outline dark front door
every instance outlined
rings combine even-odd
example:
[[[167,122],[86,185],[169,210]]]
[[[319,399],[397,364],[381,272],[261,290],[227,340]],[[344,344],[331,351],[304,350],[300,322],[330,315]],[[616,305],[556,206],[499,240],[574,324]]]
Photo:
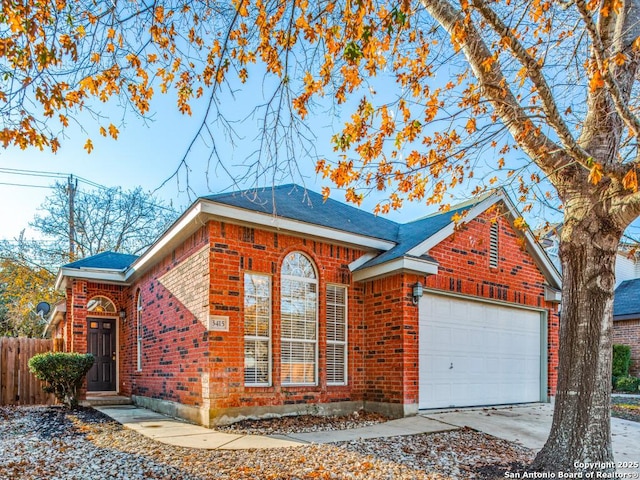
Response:
[[[88,391],[116,391],[116,323],[114,319],[91,318],[87,320],[88,326],[88,353],[92,353],[95,357],[95,361],[87,376],[88,381],[87,386]]]

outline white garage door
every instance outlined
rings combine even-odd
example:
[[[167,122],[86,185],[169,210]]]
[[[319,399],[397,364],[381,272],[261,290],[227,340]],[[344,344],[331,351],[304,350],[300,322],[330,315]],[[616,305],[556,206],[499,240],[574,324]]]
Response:
[[[438,408],[532,402],[540,401],[541,375],[541,316],[539,312],[433,294],[424,294],[419,303],[419,408]]]

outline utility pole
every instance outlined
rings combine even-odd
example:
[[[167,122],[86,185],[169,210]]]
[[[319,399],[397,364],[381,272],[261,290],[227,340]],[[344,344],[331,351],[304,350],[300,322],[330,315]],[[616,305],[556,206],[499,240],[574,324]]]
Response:
[[[69,175],[68,180],[67,188],[67,192],[69,199],[69,262],[73,262],[75,258],[75,214],[74,205],[75,195],[77,188],[77,179],[73,179],[73,175]]]

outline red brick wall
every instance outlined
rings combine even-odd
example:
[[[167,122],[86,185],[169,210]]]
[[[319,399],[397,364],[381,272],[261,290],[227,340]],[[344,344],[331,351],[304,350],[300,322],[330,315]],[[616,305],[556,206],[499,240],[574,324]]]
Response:
[[[201,280],[190,275],[190,271],[180,272],[191,257],[208,244],[207,227],[203,226],[172,252],[151,268],[126,291],[127,322],[121,328],[120,355],[120,371],[121,393],[128,395],[137,395],[176,402],[192,406],[202,406],[202,381],[209,368],[208,334],[204,325],[178,298],[160,282],[168,272],[178,271],[180,281],[187,284]],[[142,320],[143,330],[142,353],[142,370],[137,372],[137,290],[142,294]]]
[[[364,399],[373,402],[418,404],[418,307],[413,304],[411,294],[413,285],[418,277],[414,275],[398,274],[366,283],[364,299],[365,334],[364,338],[365,382]]]
[[[556,305],[544,300],[544,288],[545,280],[530,254],[523,250],[521,241],[508,221],[503,217],[499,217],[499,259],[497,268],[490,268],[489,263],[489,244],[491,220],[495,217],[495,213],[485,212],[469,222],[458,231],[427,252],[440,263],[438,276],[429,276],[426,280],[427,287],[480,297],[545,309],[548,314],[548,354],[549,366],[548,379],[549,393],[554,395],[557,381],[559,324]]]
[[[627,345],[631,347],[631,361],[630,374],[633,376],[640,376],[640,319],[636,319],[632,320],[620,320],[614,321],[613,336],[613,343]]]
[[[362,287],[352,285],[348,264],[362,255],[362,251],[287,235],[218,222],[210,222],[211,264],[211,292],[210,296],[211,314],[229,316],[229,332],[212,332],[210,336],[211,374],[210,382],[211,401],[217,408],[322,403],[361,399],[363,383],[362,334],[362,316],[363,312]],[[314,262],[318,276],[318,386],[285,386],[281,385],[280,318],[280,269],[285,256],[293,251],[302,252]],[[244,387],[244,271],[270,275],[272,283],[272,387]],[[326,382],[326,332],[324,299],[327,283],[348,284],[348,384],[344,386],[328,386]]]

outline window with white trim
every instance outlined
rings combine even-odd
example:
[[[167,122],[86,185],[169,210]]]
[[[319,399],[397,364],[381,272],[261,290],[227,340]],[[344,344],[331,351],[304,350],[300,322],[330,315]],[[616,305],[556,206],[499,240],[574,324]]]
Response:
[[[87,311],[94,313],[116,313],[116,308],[114,304],[111,300],[106,297],[102,296],[96,296],[87,302]]]
[[[492,268],[498,268],[499,252],[499,226],[497,221],[490,225],[489,265]]]
[[[281,272],[281,353],[282,385],[317,385],[317,278],[314,266],[308,257],[299,252],[291,252],[284,260]]]
[[[142,371],[142,346],[143,334],[142,317],[143,311],[142,296],[140,290],[138,290],[136,309],[136,326],[137,348],[136,352],[137,364],[137,371]]]
[[[347,385],[347,287],[338,285],[327,285],[326,300],[327,353],[326,357],[327,385]]]
[[[271,353],[271,283],[270,276],[250,273],[244,273],[244,280],[244,380],[246,386],[269,386],[271,382]]]

